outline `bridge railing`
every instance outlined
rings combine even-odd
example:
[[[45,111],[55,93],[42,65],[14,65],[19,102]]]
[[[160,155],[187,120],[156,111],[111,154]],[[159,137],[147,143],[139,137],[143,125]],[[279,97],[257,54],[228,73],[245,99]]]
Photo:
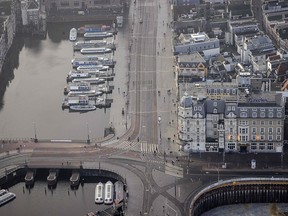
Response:
[[[193,209],[193,208],[198,199],[204,194],[209,192],[222,186],[234,185],[235,184],[243,182],[288,182],[288,178],[276,178],[273,177],[269,178],[238,178],[226,180],[221,180],[206,187],[199,191],[194,197],[190,205],[190,210],[191,212]],[[190,211],[190,215],[191,215],[191,213]]]

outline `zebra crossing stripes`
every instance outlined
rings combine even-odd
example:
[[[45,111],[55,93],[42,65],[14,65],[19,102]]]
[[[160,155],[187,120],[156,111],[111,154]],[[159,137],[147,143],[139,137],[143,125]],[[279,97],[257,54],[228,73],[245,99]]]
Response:
[[[137,152],[148,153],[157,153],[158,151],[158,149],[157,144],[155,144],[144,142],[128,141],[124,141],[120,143],[116,143],[118,144],[112,147],[114,148],[128,150],[139,151]]]
[[[154,144],[145,142],[141,142],[141,146],[140,144],[141,148],[140,151],[146,153],[151,153],[158,152],[157,144]]]
[[[135,150],[137,149],[139,151],[138,149],[140,148],[136,146],[140,144],[138,142],[130,141],[124,141],[119,144],[113,147],[119,149]]]

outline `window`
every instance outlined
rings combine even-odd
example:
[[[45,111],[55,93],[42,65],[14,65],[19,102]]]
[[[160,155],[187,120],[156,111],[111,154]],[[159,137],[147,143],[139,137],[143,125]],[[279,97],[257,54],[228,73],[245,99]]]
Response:
[[[217,102],[215,102],[217,101],[213,102],[213,106],[217,106]]]
[[[253,127],[252,129],[252,133],[255,134],[257,133],[257,128]]]
[[[247,117],[247,113],[245,112],[241,112],[240,115],[240,117]]]
[[[248,141],[248,136],[240,136],[240,141]]]
[[[187,139],[189,140],[190,139],[190,135],[187,135]]]
[[[277,135],[276,137],[277,141],[280,141],[281,139],[281,135]]]
[[[230,133],[233,133],[233,128],[230,128]]]
[[[231,111],[231,106],[228,106],[227,109],[229,111]]]
[[[257,148],[257,143],[251,143],[251,150],[256,150]]]
[[[261,121],[260,124],[263,125],[266,123],[263,121]]]
[[[268,151],[269,150],[273,150],[274,148],[274,147],[273,143],[268,143],[267,146]]]
[[[271,134],[273,133],[273,128],[268,127],[270,128],[268,128],[268,133]]]
[[[187,124],[190,124],[190,120],[187,120]]]
[[[256,121],[252,121],[252,125],[256,125]]]
[[[252,112],[252,116],[253,118],[257,118],[257,112]]]
[[[195,105],[194,107],[194,111],[197,111],[197,107]]]
[[[259,143],[259,148],[260,150],[264,150],[265,148],[265,143]]]
[[[268,140],[271,141],[273,140],[273,135],[268,135]]]
[[[281,128],[279,127],[277,127],[277,134],[281,133]]]
[[[273,112],[269,112],[268,116],[269,118],[273,118]]]
[[[265,140],[265,136],[264,135],[260,135],[260,140],[263,140],[261,141]]]
[[[199,125],[199,120],[197,120],[196,123],[196,125]]]
[[[228,149],[230,150],[234,150],[235,148],[235,143],[228,143]]]
[[[69,2],[68,1],[66,2],[62,2],[61,1],[60,6],[64,7],[68,7],[69,6]]]
[[[199,133],[199,128],[196,128],[197,133]]]
[[[256,135],[252,135],[251,139],[254,141],[256,141]]]
[[[202,109],[202,107],[200,105],[198,108],[198,111],[201,111]]]
[[[264,118],[265,116],[265,112],[261,112],[260,115],[261,118]]]
[[[281,112],[277,112],[277,118],[281,118],[282,117],[282,113]]]
[[[217,129],[217,124],[213,124],[213,128],[216,129]]]
[[[277,121],[277,124],[280,125],[281,125],[281,121]]]
[[[190,130],[189,126],[187,129],[187,132],[191,131]]]
[[[260,128],[260,133],[263,134],[264,134],[265,129],[264,128]]]
[[[214,112],[216,115],[217,111],[217,108],[214,108],[213,110],[213,114]]]
[[[248,128],[240,128],[240,134],[247,134],[248,132]]]
[[[271,121],[269,121],[269,125],[273,125],[273,122]]]

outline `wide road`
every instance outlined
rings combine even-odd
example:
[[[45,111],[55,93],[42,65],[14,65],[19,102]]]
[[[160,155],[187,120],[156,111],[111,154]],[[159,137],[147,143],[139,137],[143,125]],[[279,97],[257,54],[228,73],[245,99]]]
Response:
[[[144,142],[157,144],[158,140],[157,135],[158,131],[157,124],[157,115],[156,78],[156,44],[158,11],[158,3],[154,0],[143,0],[141,1],[137,0],[135,6],[134,27],[133,27],[131,59],[131,79],[133,83],[131,90],[131,106],[136,106],[135,108],[136,112],[132,114],[136,120],[135,127],[135,132],[132,138]],[[132,96],[133,90],[135,97]]]

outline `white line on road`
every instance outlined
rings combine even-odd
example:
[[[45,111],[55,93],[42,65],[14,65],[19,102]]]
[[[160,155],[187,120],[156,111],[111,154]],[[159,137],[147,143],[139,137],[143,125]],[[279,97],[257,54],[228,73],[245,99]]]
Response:
[[[176,216],[178,215],[176,210],[173,208],[167,203],[166,204],[167,206],[174,211]]]

